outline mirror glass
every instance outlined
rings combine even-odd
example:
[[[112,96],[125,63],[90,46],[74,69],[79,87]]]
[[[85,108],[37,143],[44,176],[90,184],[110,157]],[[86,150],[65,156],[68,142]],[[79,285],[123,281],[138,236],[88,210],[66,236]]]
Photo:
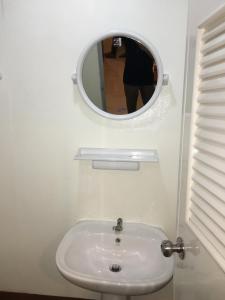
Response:
[[[137,111],[150,102],[155,91],[158,79],[158,67],[152,52],[138,40],[125,36],[110,36],[99,41],[92,45],[87,52],[83,60],[81,78],[84,91],[93,104],[102,111],[115,115],[125,115],[133,113]]]

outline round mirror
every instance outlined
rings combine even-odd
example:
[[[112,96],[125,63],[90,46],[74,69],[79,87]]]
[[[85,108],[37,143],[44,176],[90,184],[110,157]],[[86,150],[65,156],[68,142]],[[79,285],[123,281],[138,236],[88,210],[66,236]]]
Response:
[[[79,60],[77,72],[77,81],[80,92],[87,103],[92,109],[101,115],[113,119],[129,119],[141,114],[149,108],[154,103],[158,96],[162,87],[163,75],[162,64],[158,54],[153,46],[138,36],[118,32],[105,35],[98,40],[90,44],[84,52]]]

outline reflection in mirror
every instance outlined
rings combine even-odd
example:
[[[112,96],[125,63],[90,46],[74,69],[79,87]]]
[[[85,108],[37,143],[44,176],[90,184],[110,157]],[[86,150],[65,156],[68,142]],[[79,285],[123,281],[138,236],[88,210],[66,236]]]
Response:
[[[91,101],[100,109],[106,112],[117,115],[122,115],[132,113],[138,110],[149,101],[154,93],[157,82],[157,67],[152,54],[145,46],[135,39],[119,36],[113,36],[94,44],[89,50],[83,62],[82,77],[82,81],[85,92]]]

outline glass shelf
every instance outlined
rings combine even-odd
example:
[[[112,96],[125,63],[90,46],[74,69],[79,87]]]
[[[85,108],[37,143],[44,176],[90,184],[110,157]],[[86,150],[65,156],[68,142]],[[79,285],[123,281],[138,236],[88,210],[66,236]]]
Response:
[[[145,150],[147,149],[118,149],[96,148],[79,148],[78,152],[73,159],[78,160],[92,160],[92,167],[97,169],[101,169],[132,170],[139,170],[139,162],[158,162],[159,160],[157,150],[153,149]]]

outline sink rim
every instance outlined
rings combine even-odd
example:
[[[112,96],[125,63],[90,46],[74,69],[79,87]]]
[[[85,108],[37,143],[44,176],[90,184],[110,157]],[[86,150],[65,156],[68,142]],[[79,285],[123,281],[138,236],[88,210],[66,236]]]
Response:
[[[71,241],[69,238],[74,230],[76,230],[77,225],[84,223],[93,223],[101,225],[102,224],[115,224],[115,220],[100,220],[82,219],[75,223],[75,225],[68,230],[61,241],[58,247],[56,254],[56,264],[59,271],[65,278],[74,284],[90,290],[109,293],[125,295],[139,295],[148,293],[153,292],[158,290],[167,284],[173,277],[174,263],[174,257],[166,258],[170,260],[170,264],[167,272],[165,272],[154,278],[152,276],[148,278],[139,280],[133,279],[124,280],[121,282],[117,279],[118,280],[112,278],[108,279],[98,277],[77,271],[69,267],[65,261],[66,253],[65,249],[69,249],[69,245]],[[167,239],[167,237],[161,228],[159,227],[143,223],[126,221],[125,224],[129,225],[130,224],[144,226],[147,230],[152,228],[156,230],[162,240]],[[118,234],[121,236],[126,233],[125,229],[123,232]],[[102,233],[108,234],[107,231],[102,230]],[[135,292],[138,287],[139,291]],[[115,273],[115,277],[118,273]],[[116,287],[116,291],[114,290]]]

